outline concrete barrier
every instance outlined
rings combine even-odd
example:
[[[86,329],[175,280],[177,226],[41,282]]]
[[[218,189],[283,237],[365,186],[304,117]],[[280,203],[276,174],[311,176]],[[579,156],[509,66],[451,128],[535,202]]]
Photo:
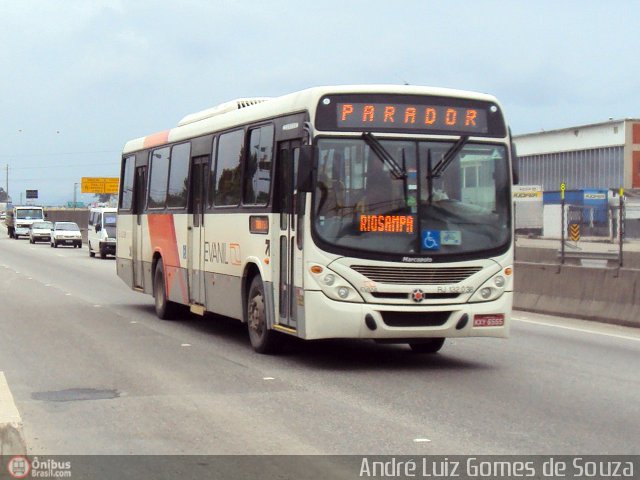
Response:
[[[593,268],[582,266],[519,262],[515,262],[515,284],[514,309],[557,315],[562,315],[628,326],[640,327],[640,270],[620,268]]]
[[[22,420],[16,407],[3,372],[0,372],[0,458],[6,455],[26,455],[27,451],[22,425]]]

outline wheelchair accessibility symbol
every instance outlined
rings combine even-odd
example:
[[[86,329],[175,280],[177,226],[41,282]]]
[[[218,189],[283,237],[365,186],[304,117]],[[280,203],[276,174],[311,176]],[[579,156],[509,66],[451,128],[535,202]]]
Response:
[[[424,250],[438,250],[440,247],[440,231],[432,230],[422,230],[421,242],[422,248]]]

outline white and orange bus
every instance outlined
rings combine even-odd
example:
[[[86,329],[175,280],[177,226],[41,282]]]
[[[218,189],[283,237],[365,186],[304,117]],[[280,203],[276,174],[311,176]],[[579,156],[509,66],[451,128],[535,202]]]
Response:
[[[507,337],[513,297],[513,233],[511,187],[514,174],[510,133],[498,101],[490,95],[440,88],[362,85],[313,88],[276,98],[240,99],[185,117],[175,128],[126,142],[122,159],[117,232],[117,274],[134,290],[154,295],[156,313],[161,319],[177,315],[182,304],[198,315],[209,311],[246,322],[252,347],[261,354],[276,350],[285,334],[305,339],[360,338],[389,343],[408,343],[414,352],[437,353],[446,337]]]

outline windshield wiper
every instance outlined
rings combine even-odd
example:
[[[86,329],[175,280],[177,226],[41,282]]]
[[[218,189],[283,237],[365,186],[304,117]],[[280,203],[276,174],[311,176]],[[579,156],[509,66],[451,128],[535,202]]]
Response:
[[[429,173],[430,178],[436,178],[440,176],[453,160],[462,149],[469,140],[469,136],[461,136],[449,149],[443,156],[442,158]]]
[[[364,132],[362,136],[365,142],[390,170],[391,174],[397,179],[405,179],[407,176],[406,170],[396,162],[396,161],[375,137],[369,132]]]

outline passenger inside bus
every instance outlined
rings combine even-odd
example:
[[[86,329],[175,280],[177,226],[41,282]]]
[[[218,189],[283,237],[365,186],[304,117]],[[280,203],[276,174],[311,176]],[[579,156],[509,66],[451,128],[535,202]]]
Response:
[[[331,160],[326,159],[322,163],[325,167],[318,174],[318,188],[319,194],[317,211],[320,216],[330,217],[343,216],[345,208],[345,187],[344,183],[340,178],[340,155],[335,152]]]
[[[402,207],[403,206],[402,195],[402,187],[401,180],[395,180],[391,178],[390,172],[385,169],[382,162],[378,159],[370,158],[365,178],[365,188],[364,193],[356,204],[354,209],[357,214],[387,214]]]

